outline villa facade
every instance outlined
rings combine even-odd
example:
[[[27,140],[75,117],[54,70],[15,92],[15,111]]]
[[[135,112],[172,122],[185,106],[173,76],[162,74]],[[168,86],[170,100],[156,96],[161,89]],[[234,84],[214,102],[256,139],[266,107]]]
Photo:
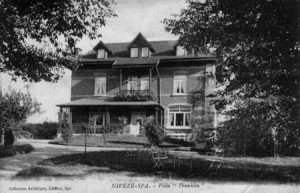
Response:
[[[217,127],[217,118],[214,106],[210,105],[210,99],[206,96],[212,93],[215,88],[215,66],[216,60],[215,56],[208,54],[194,54],[188,53],[182,46],[178,45],[178,41],[148,41],[140,32],[131,42],[123,43],[105,43],[101,41],[97,43],[93,50],[81,57],[80,62],[80,67],[72,72],[71,102],[58,105],[62,111],[67,109],[70,113],[70,118],[73,129],[77,133],[81,133],[80,127],[83,123],[87,124],[92,128],[94,133],[100,133],[103,128],[117,124],[122,125],[122,131],[124,134],[137,135],[141,135],[141,126],[146,117],[150,116],[154,116],[157,123],[164,128],[165,134],[177,138],[184,138],[192,131],[193,127],[191,122],[193,117],[204,117],[212,123],[207,126],[213,128]],[[196,106],[190,104],[190,96],[195,90],[203,94],[202,101]]]

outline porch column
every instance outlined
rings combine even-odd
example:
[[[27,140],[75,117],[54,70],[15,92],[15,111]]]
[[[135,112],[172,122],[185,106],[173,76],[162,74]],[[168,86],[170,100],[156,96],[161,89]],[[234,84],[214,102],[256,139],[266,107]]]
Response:
[[[163,110],[160,110],[160,115],[161,113],[160,120],[160,126],[163,127]]]
[[[105,108],[106,112],[106,123],[109,127],[110,125],[110,113],[109,112],[110,108],[108,107]]]
[[[68,121],[72,129],[73,129],[72,122],[72,110],[70,106],[69,108],[69,120]]]
[[[150,95],[151,86],[152,74],[152,70],[153,69],[149,68],[149,91],[148,91]]]
[[[63,109],[64,108],[60,107],[58,118],[58,122],[60,126],[63,120]],[[61,128],[59,125],[57,133],[59,134],[63,133],[61,132]]]
[[[120,78],[119,91],[121,91],[122,85],[122,69],[120,69]]]
[[[158,117],[158,112],[159,110],[157,106],[155,109],[155,119],[157,124],[159,124]]]
[[[59,125],[60,124],[61,124],[63,116],[62,114],[63,112],[62,107],[60,107],[58,118]]]

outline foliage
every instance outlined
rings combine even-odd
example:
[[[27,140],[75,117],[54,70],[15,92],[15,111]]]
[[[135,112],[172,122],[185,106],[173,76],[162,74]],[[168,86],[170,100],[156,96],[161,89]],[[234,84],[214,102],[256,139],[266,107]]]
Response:
[[[32,133],[28,131],[15,131],[14,133],[16,138],[19,139],[33,139],[34,137]]]
[[[234,140],[243,141],[246,152],[250,152],[251,146],[269,149],[265,146],[267,140],[274,141],[266,146],[274,145],[274,154],[278,153],[283,154],[290,151],[300,144],[296,139],[300,137],[297,114],[299,106],[298,82],[299,72],[297,65],[297,56],[299,56],[299,38],[298,33],[300,29],[298,8],[300,0],[255,0],[251,1],[231,0],[218,1],[208,0],[204,3],[200,1],[188,0],[188,8],[184,9],[173,19],[165,19],[166,30],[176,35],[180,35],[180,44],[184,45],[189,51],[212,53],[221,59],[216,64],[223,73],[218,79],[220,88],[216,94],[217,98],[215,102],[219,107],[226,110],[228,117],[228,121],[224,123],[224,135],[219,142],[228,142]],[[231,105],[231,109],[226,109],[227,105]],[[272,132],[273,138],[268,138]]]
[[[73,131],[71,127],[69,121],[68,116],[69,115],[65,112],[62,113],[64,114],[60,124],[60,128],[63,140],[64,140],[64,142],[68,143],[71,138],[73,135]]]
[[[16,155],[17,153],[24,154],[24,153],[26,154],[31,152],[34,151],[34,147],[32,145],[28,144],[23,144],[21,145],[14,145],[12,148],[8,149],[1,149],[1,146],[0,149],[0,158],[12,156]]]
[[[71,68],[76,66],[77,58],[75,57],[77,50],[76,43],[85,35],[92,39],[96,38],[99,28],[106,24],[106,17],[116,16],[110,6],[115,2],[108,0],[53,0],[49,1],[39,0],[2,0],[0,3],[0,72],[7,72],[15,78],[20,77],[25,80],[36,81],[44,80],[47,81],[56,81],[61,75],[63,65]]]
[[[42,124],[38,123],[39,124],[26,124],[22,126],[22,130],[30,132],[34,137],[34,138],[39,139],[54,139],[57,135],[57,133],[59,125],[58,123],[48,122],[43,122]]]
[[[163,135],[163,130],[156,122],[153,116],[151,116],[146,118],[144,127],[145,129],[145,134],[151,145],[158,146],[159,146],[162,141]]]
[[[187,147],[194,146],[194,143],[186,141],[182,140],[184,139],[179,139],[173,138],[169,136],[165,136],[163,139],[163,142],[165,142],[180,146]]]
[[[189,103],[196,107],[203,106],[203,102],[205,101],[205,93],[203,92],[206,92],[202,89],[200,90],[194,90],[189,93],[188,98]]]
[[[32,97],[27,87],[26,92],[17,91],[11,88],[10,88],[4,93],[0,92],[0,128],[4,128],[5,129],[18,125],[18,123],[23,121],[28,117],[34,114],[41,112],[40,107],[41,104],[39,103],[34,99]]]
[[[127,93],[123,94],[121,93],[116,95],[113,100],[116,101],[142,101],[140,102],[145,101],[155,101],[155,98],[153,94],[145,93],[135,92],[137,93]]]
[[[206,147],[210,148],[214,147],[217,143],[217,137],[218,139],[217,130],[214,128],[212,128],[211,123],[210,121],[207,121],[207,117],[203,116],[192,116],[191,121],[191,127],[193,128],[192,133],[192,141],[194,141],[196,143],[201,143],[205,142],[206,143]]]

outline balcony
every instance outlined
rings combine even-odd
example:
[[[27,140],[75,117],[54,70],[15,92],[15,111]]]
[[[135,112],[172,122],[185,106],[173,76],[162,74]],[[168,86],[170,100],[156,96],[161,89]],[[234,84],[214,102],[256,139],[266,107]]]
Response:
[[[113,100],[116,101],[141,101],[139,102],[146,101],[154,101],[156,100],[153,93],[149,90],[122,90],[118,92],[120,93],[116,95]]]
[[[121,90],[120,89],[119,94],[124,94],[122,95],[127,94],[152,94],[154,93],[149,90]]]

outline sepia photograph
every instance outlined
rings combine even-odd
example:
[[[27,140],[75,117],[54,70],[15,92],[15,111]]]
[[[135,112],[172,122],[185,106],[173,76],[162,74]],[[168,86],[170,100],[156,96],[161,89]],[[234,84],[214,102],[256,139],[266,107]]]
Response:
[[[0,0],[0,193],[125,193],[129,192],[154,193],[266,193],[300,193],[300,64],[300,0],[81,0]]]

